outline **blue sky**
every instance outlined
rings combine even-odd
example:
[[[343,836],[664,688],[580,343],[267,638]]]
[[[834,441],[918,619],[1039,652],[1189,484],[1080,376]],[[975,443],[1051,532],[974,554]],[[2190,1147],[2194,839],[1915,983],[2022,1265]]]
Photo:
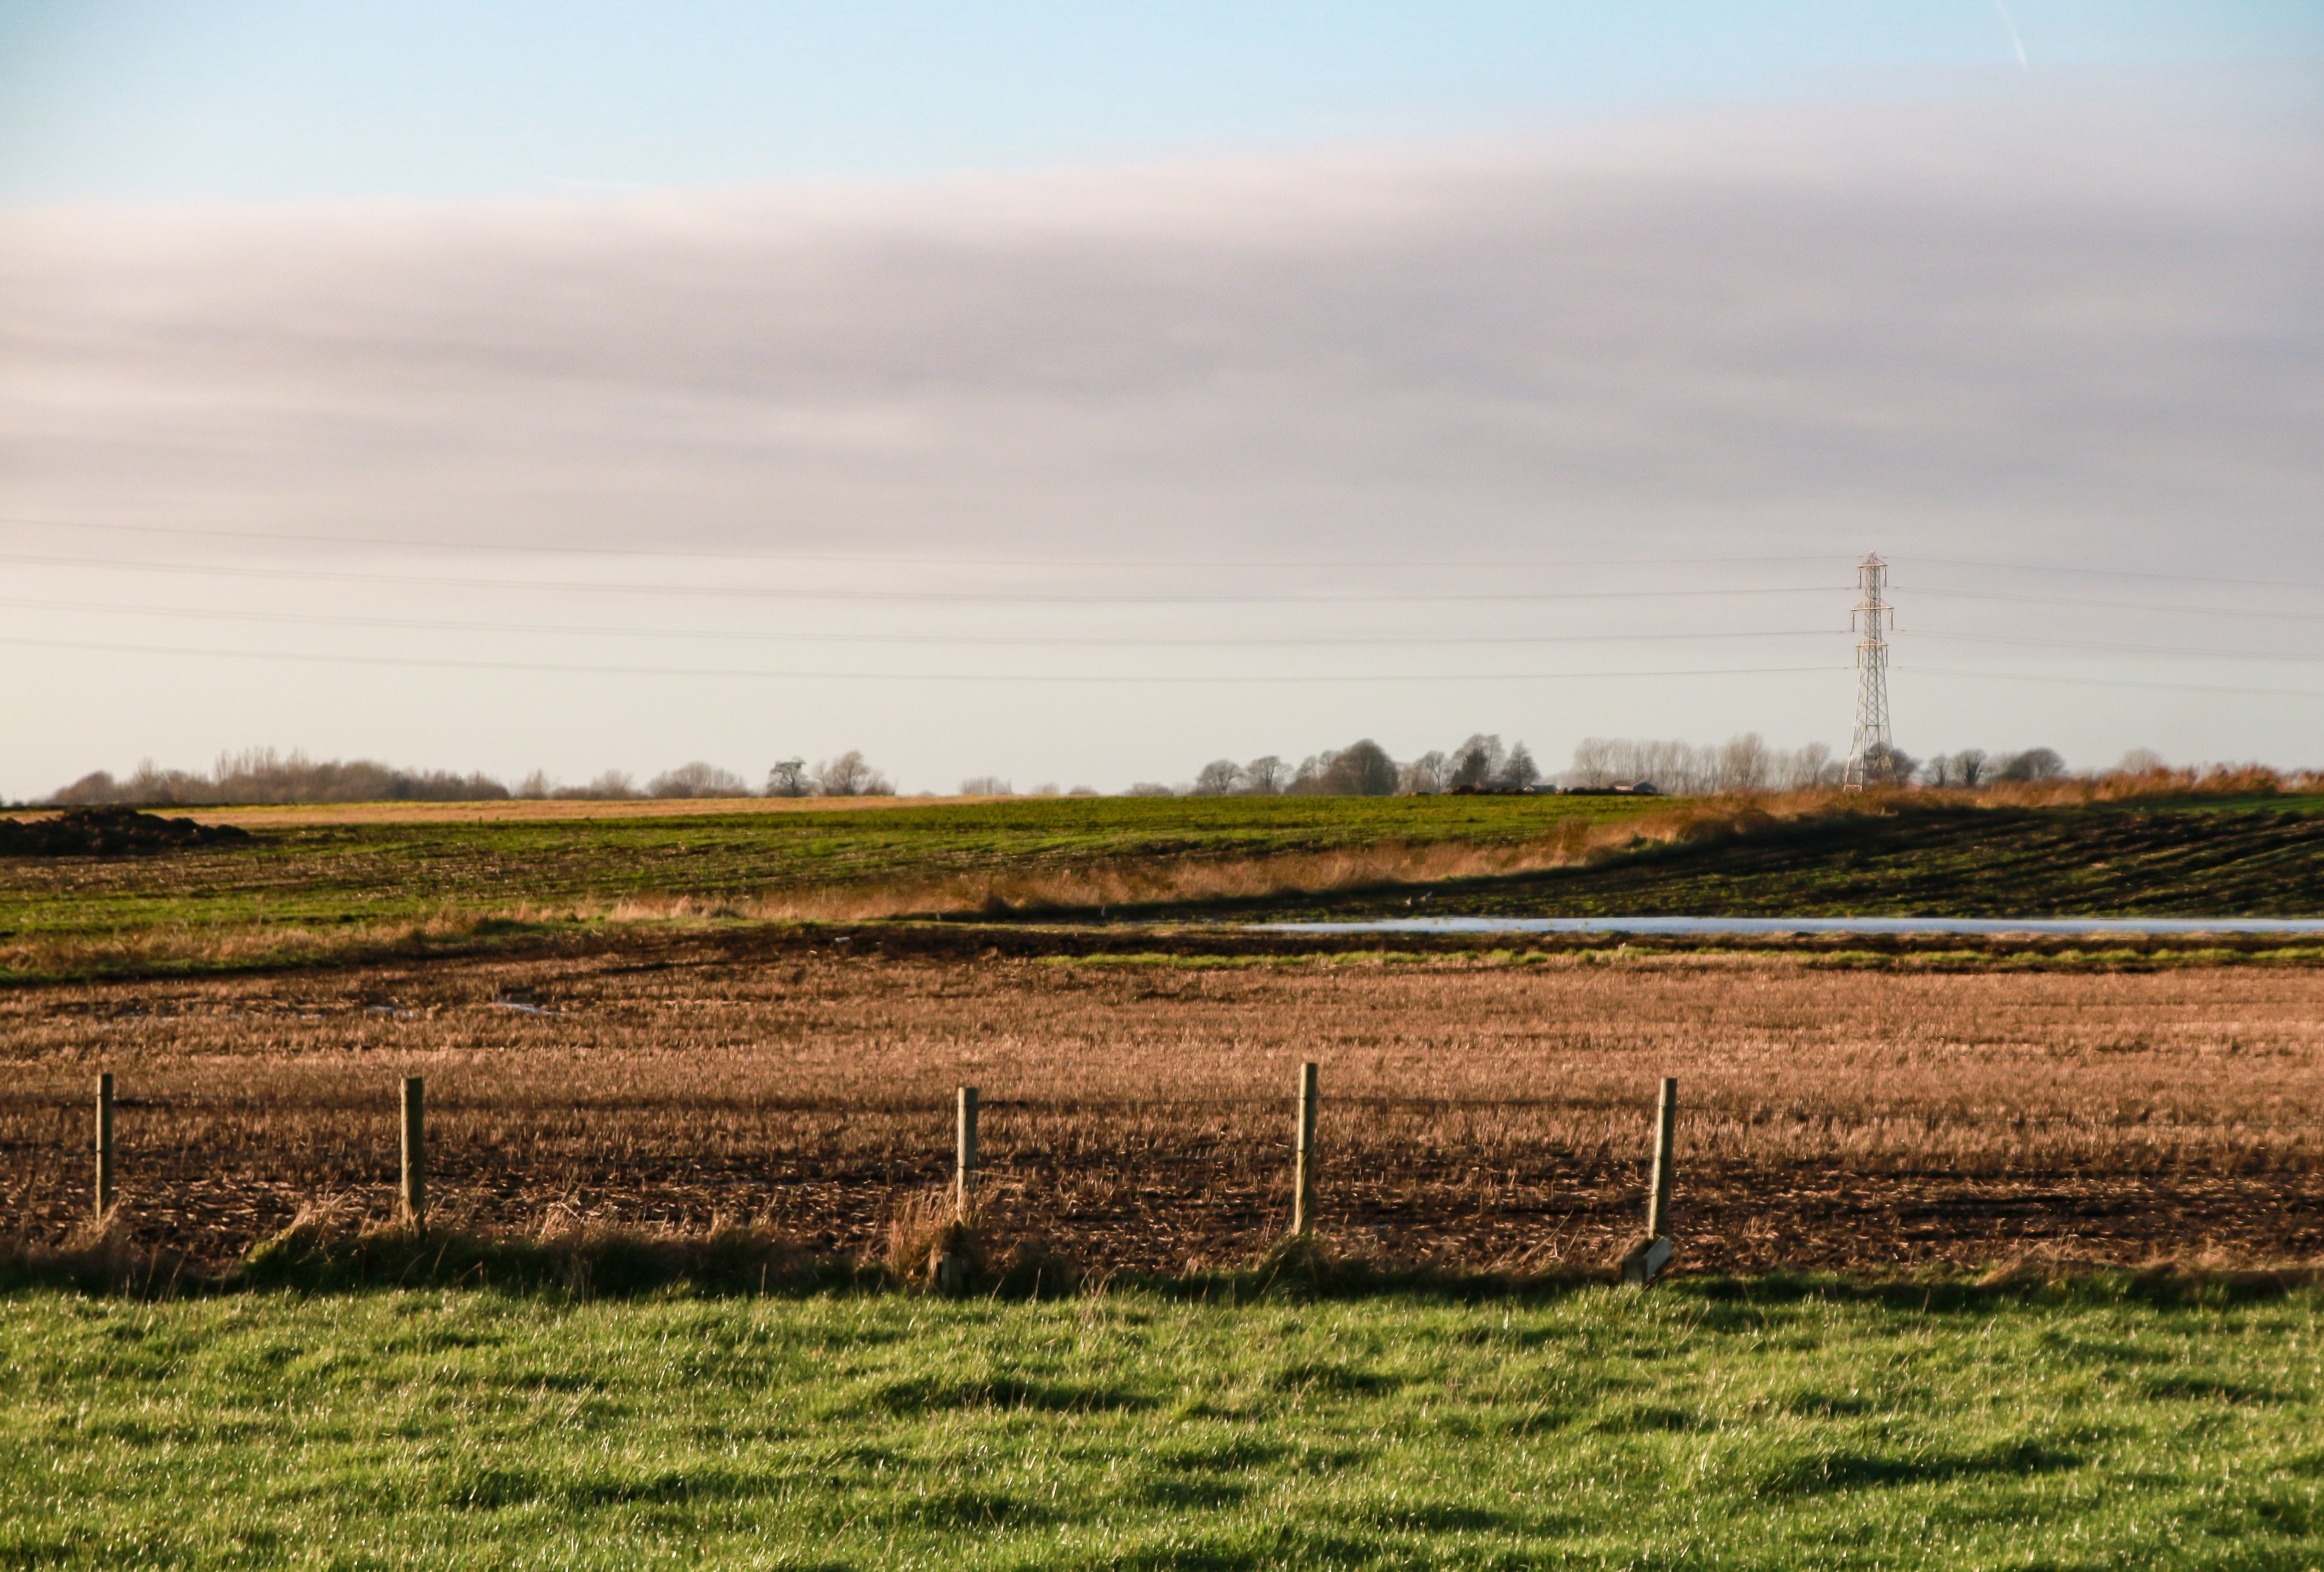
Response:
[[[2030,67],[2044,73],[2313,60],[2324,51],[2324,5],[2275,0],[1909,0],[1746,5],[1731,0],[1592,0],[1589,3],[1195,0],[1176,4],[687,3],[250,0],[9,0],[0,5],[0,199],[274,199],[383,194],[489,194],[629,186],[687,186],[807,176],[904,176],[1142,159],[1188,148],[1507,132],[1581,116],[1706,102],[1822,101],[1937,95],[2017,72],[2019,41]]]

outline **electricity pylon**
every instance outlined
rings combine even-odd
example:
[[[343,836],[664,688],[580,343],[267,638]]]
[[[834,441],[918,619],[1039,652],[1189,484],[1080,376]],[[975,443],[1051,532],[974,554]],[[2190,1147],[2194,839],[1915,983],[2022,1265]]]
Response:
[[[1893,752],[1886,684],[1887,651],[1884,632],[1893,625],[1893,608],[1886,601],[1887,566],[1876,555],[1868,555],[1858,568],[1861,600],[1851,615],[1851,627],[1860,634],[1856,650],[1856,668],[1858,680],[1854,731],[1843,778],[1843,789],[1854,791],[1866,788],[1877,774],[1886,773]]]

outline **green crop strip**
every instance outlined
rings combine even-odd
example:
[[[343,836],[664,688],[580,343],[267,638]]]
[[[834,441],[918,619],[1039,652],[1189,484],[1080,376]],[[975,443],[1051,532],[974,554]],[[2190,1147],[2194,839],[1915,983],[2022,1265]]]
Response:
[[[741,903],[782,891],[844,889],[896,880],[1045,874],[1091,866],[1332,852],[1395,842],[1492,846],[1531,841],[1572,822],[1597,823],[1654,807],[1620,799],[1073,799],[1003,804],[692,817],[329,825],[254,830],[254,845],[150,857],[0,860],[0,939],[47,933],[120,932],[188,925],[312,926],[424,920],[527,906],[549,911],[646,896]]]

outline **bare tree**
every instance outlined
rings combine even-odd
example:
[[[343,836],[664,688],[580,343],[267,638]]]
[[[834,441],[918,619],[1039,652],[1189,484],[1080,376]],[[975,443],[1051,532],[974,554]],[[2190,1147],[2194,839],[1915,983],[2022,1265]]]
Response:
[[[1772,765],[1771,754],[1760,733],[1748,732],[1732,736],[1720,750],[1718,769],[1717,789],[1725,791],[1746,792],[1763,791],[1768,786]]]
[[[1399,792],[1409,795],[1437,795],[1445,790],[1449,768],[1447,757],[1443,752],[1432,750],[1403,766],[1399,781]]]
[[[1146,781],[1135,783],[1124,791],[1122,796],[1139,798],[1168,798],[1176,795],[1171,786],[1159,782]]]
[[[959,794],[963,796],[1008,796],[1013,794],[1013,783],[1009,781],[993,775],[983,775],[963,780],[959,785]]]
[[[654,798],[671,799],[748,797],[752,794],[747,782],[740,776],[703,761],[695,761],[662,773],[648,784],[647,792]]]
[[[1923,768],[1921,778],[1923,784],[1938,789],[1958,784],[1955,761],[1950,755],[1938,754],[1932,756]]]
[[[867,763],[860,751],[851,750],[837,758],[818,763],[813,776],[819,795],[831,797],[893,796],[894,787],[881,773]]]
[[[1786,755],[1779,755],[1778,777],[1785,785],[1796,789],[1814,788],[1827,783],[1827,776],[1837,767],[1832,761],[1830,748],[1822,743],[1811,743]]]
[[[770,768],[764,794],[771,798],[798,798],[811,795],[813,788],[804,759],[792,758],[779,761]]]
[[[108,770],[90,772],[50,794],[47,802],[66,806],[90,806],[116,803],[126,800],[120,795],[120,784]]]
[[[2038,782],[2054,779],[2065,773],[2065,762],[2055,751],[2045,747],[2036,747],[2006,756],[1995,770],[1995,779],[2006,781]]]
[[[1243,781],[1243,769],[1232,760],[1220,758],[1204,766],[1198,773],[1189,795],[1206,797],[1221,797],[1234,794]]]
[[[1243,789],[1247,794],[1270,796],[1281,794],[1290,776],[1290,769],[1281,758],[1270,754],[1253,759],[1242,767]]]
[[[1678,794],[1808,788],[1837,782],[1839,772],[1825,744],[1809,744],[1794,752],[1769,747],[1758,733],[1742,733],[1718,745],[1698,745],[1681,741],[1587,737],[1574,750],[1573,763],[1564,778],[1569,787],[1598,791],[1650,783],[1662,792]]]
[[[1526,744],[1521,740],[1512,749],[1492,779],[1492,784],[1501,790],[1514,791],[1529,791],[1540,781],[1541,773]]]
[[[1602,790],[1611,785],[1615,778],[1610,743],[1605,738],[1589,737],[1576,744],[1565,779],[1569,786],[1588,790]]]
[[[558,798],[601,800],[635,800],[640,795],[629,772],[608,769],[584,787],[559,787],[555,793]]]
[[[1960,751],[1951,756],[1951,772],[1956,782],[1965,788],[1975,789],[1983,783],[1988,772],[1987,756],[1983,750],[1972,748]]]
[[[2144,747],[2129,749],[2114,767],[2114,772],[2120,774],[2144,775],[2159,773],[2168,769],[2167,763],[2160,752]]]

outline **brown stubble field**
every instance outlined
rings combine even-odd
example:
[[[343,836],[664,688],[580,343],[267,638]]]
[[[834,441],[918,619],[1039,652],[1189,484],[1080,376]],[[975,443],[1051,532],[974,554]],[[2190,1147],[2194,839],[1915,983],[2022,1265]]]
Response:
[[[768,1219],[816,1249],[876,1254],[890,1216],[947,1177],[953,1088],[982,1087],[985,1209],[996,1233],[1049,1246],[1087,1266],[1177,1271],[1248,1261],[1286,1224],[1292,1077],[1304,1058],[1323,1066],[1321,1222],[1343,1247],[1459,1267],[1600,1263],[1637,1231],[1655,1078],[1681,1077],[1679,1231],[1690,1267],[1893,1271],[2034,1256],[2251,1263],[2324,1257],[2324,970],[2268,966],[2055,974],[1823,969],[1787,954],[1560,955],[1526,964],[1455,957],[1230,969],[853,955],[835,946],[699,944],[639,954],[441,962],[232,979],[23,989],[0,996],[0,1191],[23,1234],[59,1239],[89,1207],[88,1088],[99,1068],[117,1075],[122,1200],[135,1237],[223,1262],[315,1202],[383,1219],[392,1205],[395,1077],[427,1076],[436,1218],[455,1225],[529,1230],[573,1216],[688,1230],[724,1217]]]

